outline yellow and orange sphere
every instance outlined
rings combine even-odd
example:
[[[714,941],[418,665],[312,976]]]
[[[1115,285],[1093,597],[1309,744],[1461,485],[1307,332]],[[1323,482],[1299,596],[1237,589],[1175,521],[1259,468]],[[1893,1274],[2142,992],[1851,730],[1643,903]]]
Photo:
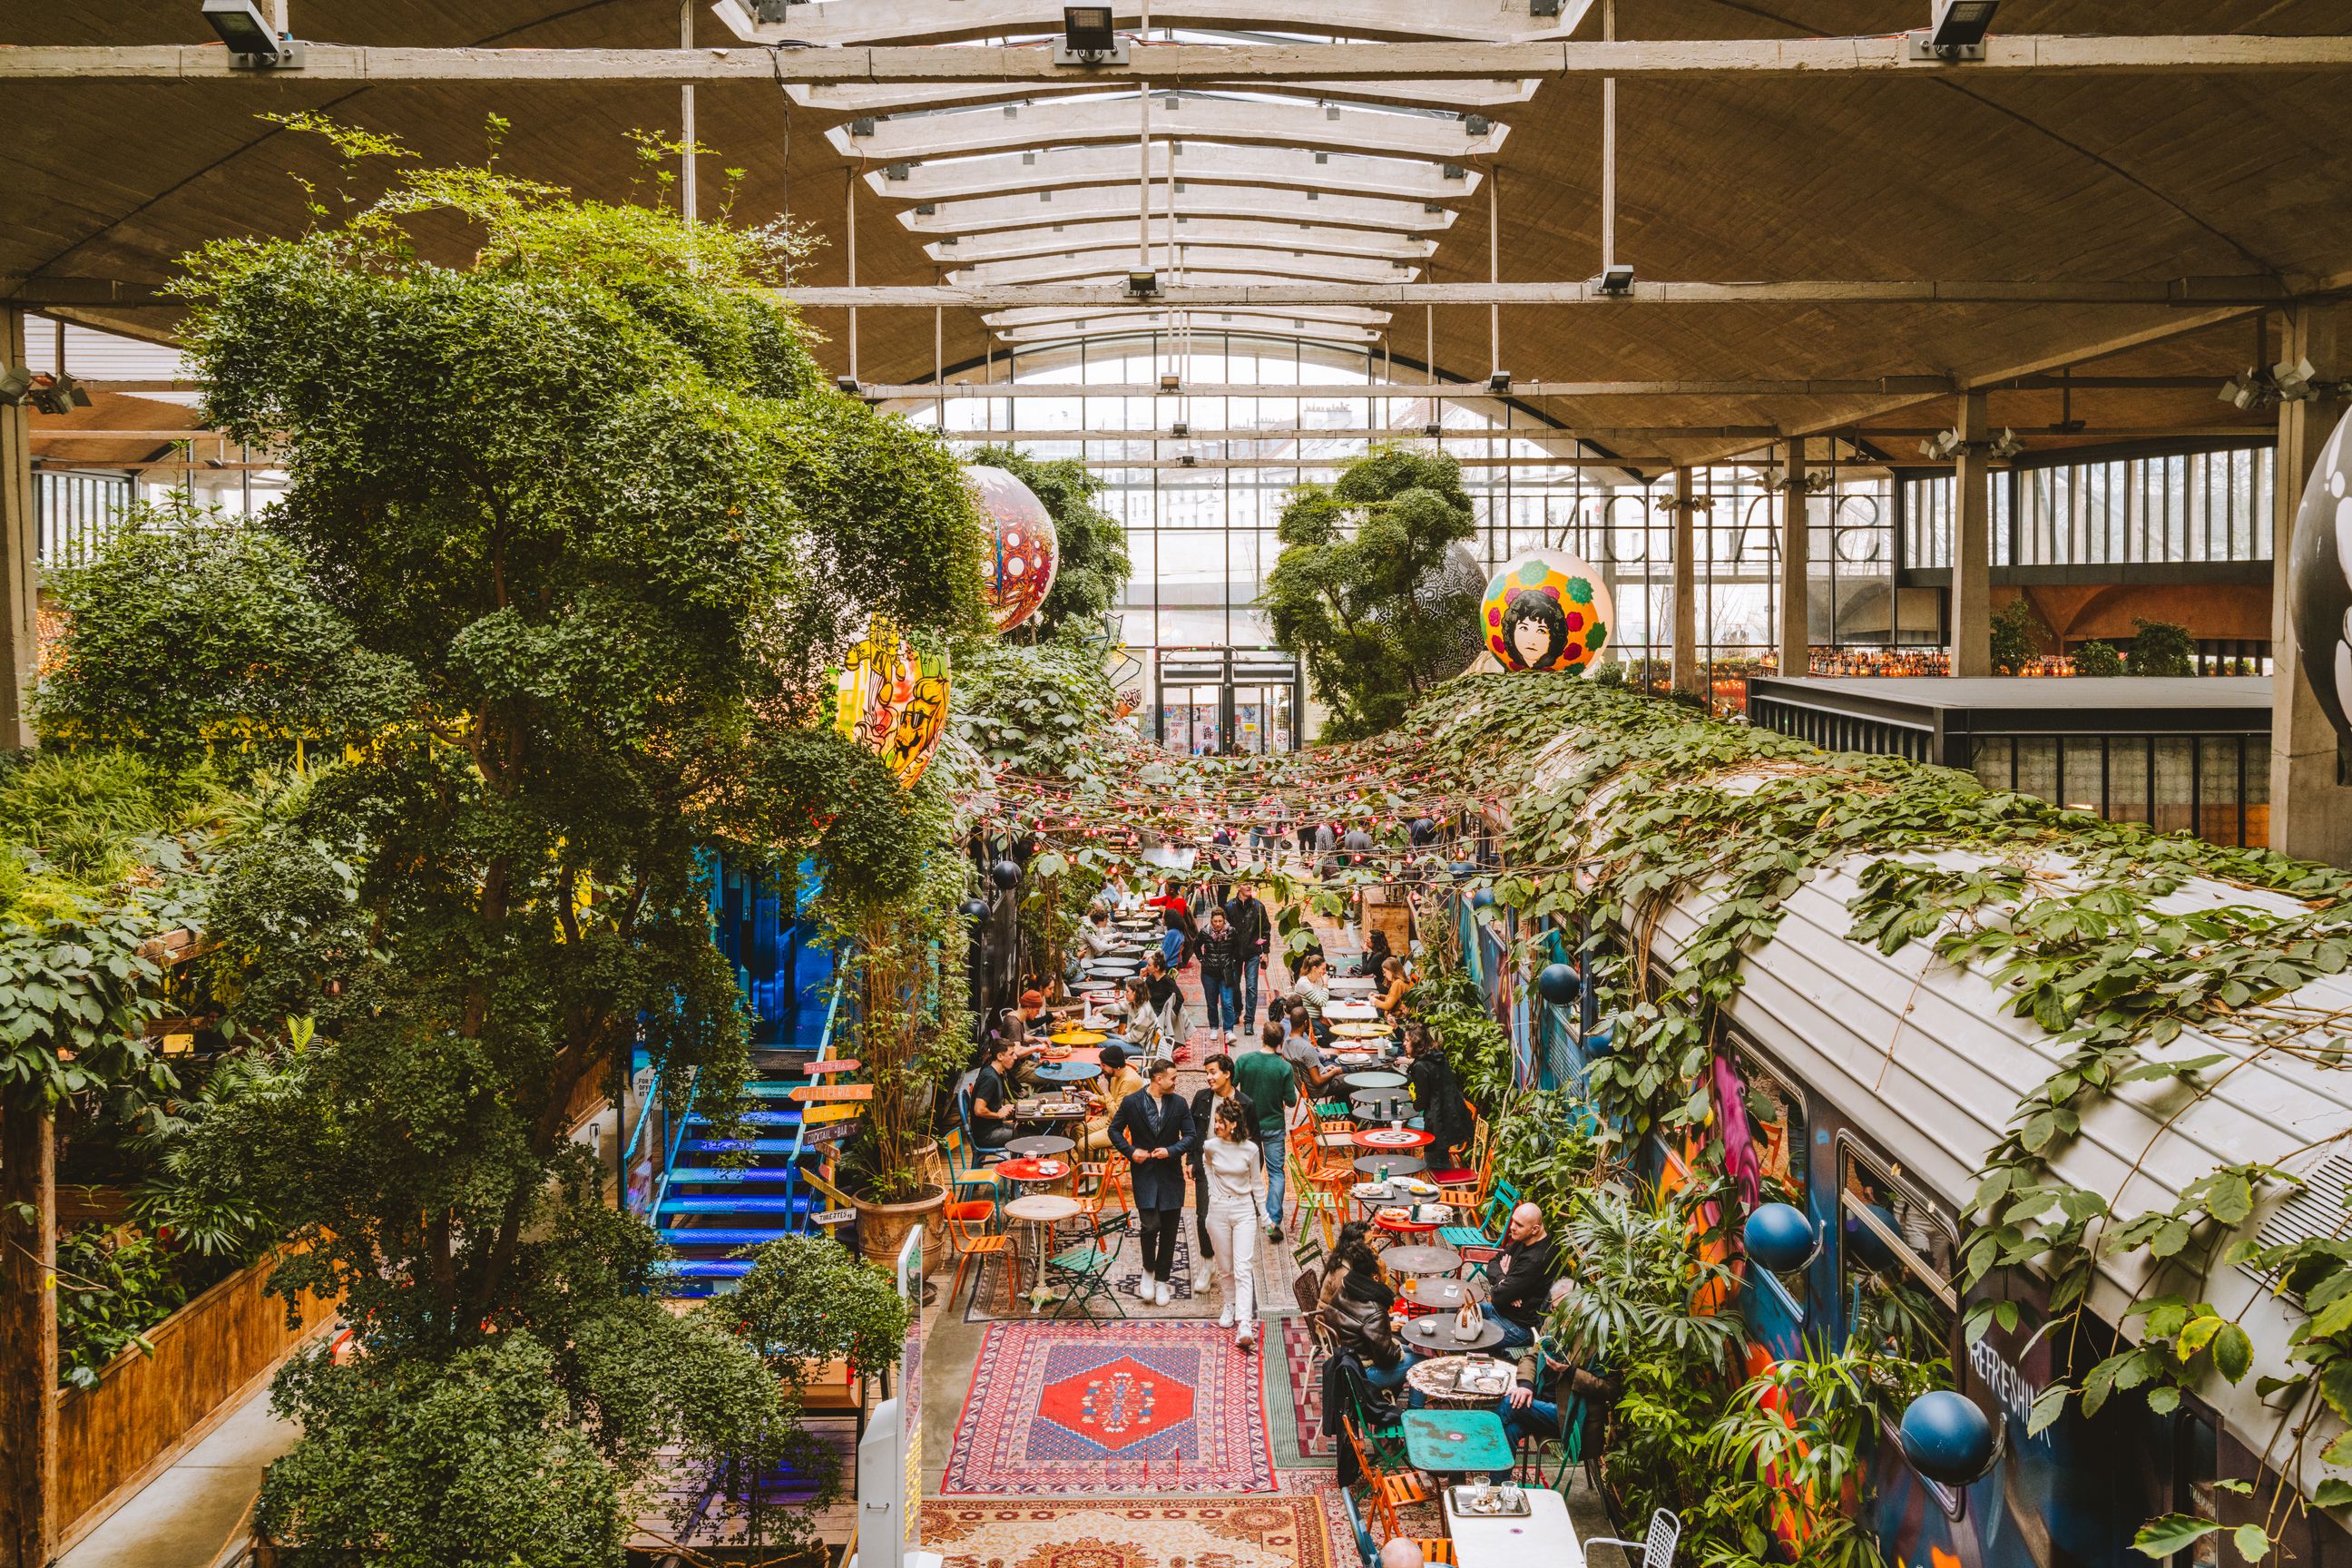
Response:
[[[1597,659],[1607,640],[1614,606],[1606,587],[1585,561],[1565,552],[1539,549],[1507,563],[1488,583],[1481,606],[1480,625],[1487,650],[1508,670],[1559,670],[1581,674]]]
[[[1050,591],[1058,563],[1058,538],[1051,515],[1036,494],[1014,474],[993,467],[971,464],[964,471],[992,531],[985,595],[998,631],[1010,630],[1036,613]]]
[[[926,653],[898,633],[884,616],[871,616],[866,637],[846,651],[835,678],[835,729],[846,738],[876,752],[904,787],[911,787],[926,770],[947,727],[950,682],[950,663],[945,652]]]

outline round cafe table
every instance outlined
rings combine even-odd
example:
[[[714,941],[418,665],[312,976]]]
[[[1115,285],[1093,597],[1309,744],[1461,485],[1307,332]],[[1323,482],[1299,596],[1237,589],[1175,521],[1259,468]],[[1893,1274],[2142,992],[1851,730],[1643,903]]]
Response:
[[[1368,1068],[1350,1072],[1343,1076],[1341,1082],[1349,1089],[1358,1091],[1402,1089],[1408,1081],[1405,1075],[1381,1068]]]
[[[1411,1277],[1413,1288],[1410,1294],[1400,1291],[1400,1300],[1416,1309],[1451,1313],[1460,1307],[1465,1300],[1476,1300],[1461,1280],[1452,1279]],[[1423,1250],[1423,1248],[1394,1247],[1387,1250],[1391,1253],[1402,1250]]]
[[[1391,1246],[1381,1253],[1381,1260],[1391,1273],[1418,1276],[1442,1276],[1451,1274],[1461,1266],[1461,1256],[1452,1248],[1432,1245]]]
[[[1425,1162],[1416,1155],[1402,1152],[1392,1154],[1383,1152],[1360,1156],[1353,1162],[1355,1169],[1370,1179],[1378,1180],[1384,1169],[1391,1176],[1417,1174],[1426,1169]]]
[[[1336,996],[1365,996],[1372,994],[1378,988],[1378,983],[1370,976],[1335,979],[1328,982],[1327,988]]]
[[[1075,1147],[1075,1141],[1067,1137],[1051,1134],[1038,1134],[1013,1139],[1006,1147],[1015,1154],[1026,1160],[1039,1160],[1069,1153]]]
[[[1069,1160],[1028,1157],[1005,1160],[993,1167],[1001,1178],[1026,1187],[1037,1187],[1063,1182],[1072,1175],[1076,1166]],[[1012,1205],[1006,1205],[1008,1214]]]
[[[1070,1060],[1056,1062],[1039,1062],[1034,1069],[1036,1077],[1043,1082],[1068,1085],[1088,1081],[1099,1075],[1100,1068],[1098,1060],[1081,1060],[1074,1056]],[[1016,1140],[1009,1146],[1017,1149],[1032,1140]]]
[[[1407,1382],[1423,1399],[1427,1408],[1446,1409],[1490,1408],[1505,1395],[1467,1393],[1456,1387],[1456,1377],[1464,1367],[1490,1358],[1463,1353],[1442,1353],[1412,1362],[1407,1370]],[[1440,1341],[1454,1342],[1452,1315],[1448,1312],[1442,1320],[1445,1327],[1438,1337]],[[1435,1317],[1412,1320],[1416,1322],[1441,1321]]]
[[[1413,1103],[1410,1097],[1390,1090],[1376,1089],[1360,1091],[1351,1095],[1349,1102],[1360,1121],[1402,1122],[1413,1114]]]
[[[1362,1129],[1351,1134],[1351,1140],[1357,1146],[1374,1152],[1390,1152],[1408,1154],[1425,1147],[1433,1142],[1433,1136],[1423,1130],[1405,1128]]]
[[[1034,1260],[1032,1277],[1035,1283],[1028,1294],[1032,1314],[1041,1311],[1045,1306],[1060,1298],[1045,1284],[1045,1237],[1052,1226],[1078,1214],[1081,1206],[1076,1199],[1053,1194],[1032,1194],[1004,1203],[1003,1211],[1008,1217],[1030,1226]]]
[[[1468,1341],[1457,1337],[1454,1314],[1440,1311],[1409,1319],[1400,1337],[1413,1350],[1441,1355],[1494,1349],[1501,1343],[1506,1331],[1500,1323],[1481,1316],[1478,1334]]]

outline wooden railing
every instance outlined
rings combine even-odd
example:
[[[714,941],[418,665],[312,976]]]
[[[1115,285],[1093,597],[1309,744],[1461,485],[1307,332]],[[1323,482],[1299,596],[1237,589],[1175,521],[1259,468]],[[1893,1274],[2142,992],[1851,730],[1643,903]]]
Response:
[[[262,1292],[274,1263],[268,1259],[204,1291],[151,1331],[152,1357],[131,1349],[108,1365],[93,1387],[58,1392],[57,1500],[61,1554],[259,1390],[289,1352],[332,1321],[333,1304],[306,1291],[300,1299],[299,1324],[288,1329],[285,1301]]]

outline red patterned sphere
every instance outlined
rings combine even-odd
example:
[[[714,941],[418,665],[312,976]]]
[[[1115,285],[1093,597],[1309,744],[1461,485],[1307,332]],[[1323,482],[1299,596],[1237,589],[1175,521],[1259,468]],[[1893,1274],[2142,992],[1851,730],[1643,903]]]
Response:
[[[1021,624],[1039,609],[1050,591],[1058,563],[1058,541],[1053,520],[1036,493],[1013,473],[995,468],[972,464],[964,470],[993,532],[985,593],[996,627],[1003,632]]]

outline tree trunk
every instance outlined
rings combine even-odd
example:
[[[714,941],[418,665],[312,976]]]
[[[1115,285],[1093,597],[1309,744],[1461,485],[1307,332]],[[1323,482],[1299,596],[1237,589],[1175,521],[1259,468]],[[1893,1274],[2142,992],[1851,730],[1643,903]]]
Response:
[[[58,1352],[57,1300],[52,1283],[56,1257],[54,1120],[36,1092],[0,1096],[0,1568],[47,1568],[55,1541],[56,1387]],[[21,1216],[29,1208],[31,1224]]]

